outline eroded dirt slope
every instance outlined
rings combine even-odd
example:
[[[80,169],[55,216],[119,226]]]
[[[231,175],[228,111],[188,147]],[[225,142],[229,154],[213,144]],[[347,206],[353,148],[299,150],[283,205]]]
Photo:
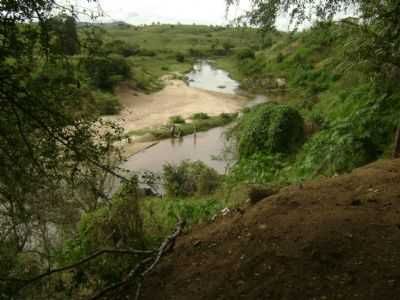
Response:
[[[400,299],[400,160],[390,161],[380,161],[343,176],[315,181],[299,186],[293,186],[244,210],[219,219],[211,224],[199,226],[180,238],[174,252],[164,259],[155,272],[145,280],[142,299],[168,299],[185,300],[208,299],[311,299]]]

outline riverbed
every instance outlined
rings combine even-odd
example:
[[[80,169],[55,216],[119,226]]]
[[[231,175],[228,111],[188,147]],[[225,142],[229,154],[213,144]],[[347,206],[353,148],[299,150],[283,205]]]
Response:
[[[213,168],[221,174],[225,173],[230,162],[224,159],[223,153],[227,143],[224,134],[227,128],[219,127],[208,131],[186,136],[179,139],[170,139],[164,140],[128,158],[122,167],[130,171],[149,171],[157,173],[162,171],[163,165],[168,164],[178,164],[184,160],[201,161]],[[213,68],[208,62],[203,61],[195,66],[192,72],[187,75],[188,81],[188,87],[202,91],[215,93],[223,99],[227,95],[236,96],[240,92],[239,87],[239,83],[232,79],[227,72]],[[235,113],[244,107],[250,107],[267,101],[264,96],[256,96],[250,101],[244,101],[240,98],[236,99],[236,103]],[[200,108],[196,111],[191,112],[204,112],[201,107],[202,99],[198,99]],[[219,112],[217,103],[213,110]]]

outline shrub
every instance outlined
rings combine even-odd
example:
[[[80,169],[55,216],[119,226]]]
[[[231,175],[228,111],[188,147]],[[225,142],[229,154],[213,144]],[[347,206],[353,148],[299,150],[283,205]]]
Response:
[[[147,49],[140,49],[138,53],[139,56],[150,57],[155,57],[157,55],[155,51]]]
[[[235,47],[234,44],[230,43],[232,42],[226,41],[222,44],[222,46],[224,49],[226,54],[229,54],[234,47]]]
[[[283,62],[283,61],[285,58],[283,54],[281,53],[280,52],[277,56],[276,61],[277,59],[277,63],[279,63]]]
[[[182,63],[186,62],[185,61],[185,57],[184,54],[180,53],[178,53],[177,52],[176,57],[177,62]]]
[[[138,46],[132,46],[125,42],[126,41],[118,40],[113,40],[113,41],[106,44],[106,52],[109,54],[113,53],[116,54],[120,55],[124,57],[128,57],[136,55],[139,53],[140,49]]]
[[[90,79],[91,84],[98,88],[105,90],[110,90],[120,81],[127,79],[131,77],[131,73],[129,64],[123,57],[116,55],[101,57],[97,56],[93,57],[86,57],[81,60],[81,65],[87,74]]]
[[[300,114],[294,109],[288,106],[268,103],[256,107],[252,112],[245,114],[238,126],[238,139],[239,153],[241,158],[250,156],[256,153],[277,153],[288,154],[294,151],[300,145],[304,138],[304,121]]]
[[[184,124],[186,123],[185,119],[181,116],[177,115],[179,116],[173,116],[169,118],[169,123],[172,124]]]
[[[121,108],[120,106],[119,99],[115,96],[109,93],[105,93],[98,91],[99,92],[94,92],[93,94],[98,111],[103,115],[111,115],[118,114]]]
[[[384,152],[387,146],[392,142],[393,134],[397,125],[397,121],[393,117],[399,106],[397,97],[377,97],[371,86],[367,86],[352,91],[347,100],[354,103],[357,100],[360,104],[354,107],[352,112],[346,109],[346,117],[335,121],[325,125],[324,129],[316,134],[304,145],[302,154],[298,160],[297,168],[301,177],[310,177],[322,174],[330,175],[349,171],[379,158]]]
[[[144,227],[148,238],[161,241],[163,239],[175,229],[176,225],[177,219],[185,220],[186,224],[189,226],[194,224],[206,222],[210,220],[216,215],[225,207],[223,202],[213,198],[214,197],[206,197],[183,198],[165,198],[161,202],[159,198],[149,198],[142,202],[142,210],[144,218]]]
[[[229,173],[229,177],[227,178],[227,182],[231,182],[232,184],[236,184],[239,182],[246,182],[256,184],[268,184],[272,182],[276,183],[285,182],[286,178],[282,171],[288,166],[285,157],[281,154],[256,153],[247,157],[241,158],[238,163],[233,166]]]
[[[252,49],[248,48],[244,48],[237,51],[236,56],[239,60],[251,59],[255,59],[255,53]]]
[[[211,55],[220,56],[225,56],[227,55],[226,50],[220,47],[213,47],[215,48],[211,48],[210,51]]]
[[[204,113],[196,113],[194,114],[193,114],[191,118],[193,119],[191,120],[205,120],[210,118],[208,114]]]
[[[205,52],[199,49],[191,48],[188,50],[188,54],[190,57],[199,58],[204,57],[207,55],[204,53]]]
[[[193,162],[185,161],[176,166],[168,164],[163,167],[163,176],[164,186],[167,196],[174,197],[185,197],[197,195],[208,195],[215,191],[219,184],[219,175],[214,169],[210,168],[200,161]]]
[[[57,258],[60,265],[68,265],[92,254],[100,249],[120,248],[121,249],[142,249],[145,245],[142,218],[139,211],[139,205],[137,189],[137,183],[133,182],[128,185],[125,185],[120,193],[113,197],[111,203],[98,209],[94,212],[83,214],[79,223],[77,233],[73,239],[66,241]],[[131,266],[136,264],[141,257],[106,255],[99,258],[92,263],[76,270],[71,279],[76,280],[73,284],[83,290],[100,288],[96,285],[108,285],[118,280],[128,272],[130,271]],[[96,281],[92,281],[91,278],[96,278]]]

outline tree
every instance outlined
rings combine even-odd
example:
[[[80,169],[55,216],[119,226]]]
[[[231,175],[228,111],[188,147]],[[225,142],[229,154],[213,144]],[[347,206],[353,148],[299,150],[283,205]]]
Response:
[[[78,80],[81,75],[70,55],[77,54],[77,39],[75,22],[72,16],[66,16],[54,23],[52,13],[57,6],[54,1],[46,0],[37,1],[9,0],[0,2],[0,199],[0,279],[0,298],[12,298],[8,293],[19,282],[8,278],[12,276],[25,278],[33,275],[44,267],[50,268],[53,262],[50,253],[57,244],[59,229],[67,233],[75,223],[81,211],[95,210],[101,198],[103,203],[107,203],[105,188],[110,174],[116,174],[113,170],[116,157],[113,145],[119,134],[119,129],[109,124],[103,134],[99,134],[99,125],[98,117],[90,108],[94,101],[89,90],[79,85]]]

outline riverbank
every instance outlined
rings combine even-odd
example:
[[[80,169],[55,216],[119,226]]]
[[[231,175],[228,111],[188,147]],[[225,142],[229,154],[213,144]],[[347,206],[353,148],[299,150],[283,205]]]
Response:
[[[400,189],[398,183],[400,176],[400,160],[378,162],[357,170],[350,174],[329,179],[324,179],[288,187],[279,193],[247,207],[225,212],[206,224],[199,225],[178,239],[174,251],[158,265],[152,275],[147,277],[143,287],[142,299],[174,299],[179,300],[194,299],[244,299],[248,300],[265,299],[305,299],[397,299],[400,290],[399,279],[400,255],[399,251],[400,239],[399,231]]]
[[[119,97],[122,108],[121,112],[117,115],[104,117],[104,120],[114,122],[124,130],[125,134],[130,133],[138,133],[142,130],[156,130],[169,123],[170,117],[179,116],[188,121],[195,113],[205,113],[212,119],[216,120],[215,117],[224,116],[229,116],[239,112],[246,103],[246,98],[242,96],[227,94],[219,92],[215,92],[191,87],[181,80],[175,80],[165,79],[165,87],[161,90],[155,93],[147,95],[137,92],[127,85],[121,85],[116,92],[117,96]],[[135,135],[131,135],[128,144],[128,139],[121,145],[124,151],[124,156],[128,157],[148,147],[150,142],[144,138],[142,133]],[[226,125],[219,122],[215,122],[215,126]],[[160,138],[167,138],[164,133]],[[192,133],[189,130],[186,134]]]

